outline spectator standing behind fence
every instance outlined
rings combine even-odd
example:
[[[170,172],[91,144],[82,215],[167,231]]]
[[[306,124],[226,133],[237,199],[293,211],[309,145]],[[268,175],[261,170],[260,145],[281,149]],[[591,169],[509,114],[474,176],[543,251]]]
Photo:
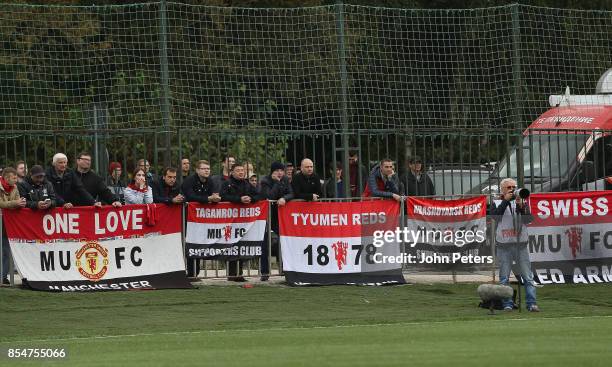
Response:
[[[181,184],[190,174],[190,168],[191,170],[190,160],[187,158],[183,158],[181,161]]]
[[[349,175],[351,191],[351,197],[358,197],[366,185],[368,177],[368,172],[366,168],[363,164],[360,164],[358,155],[356,151],[349,151]]]
[[[222,200],[219,194],[219,188],[215,185],[210,176],[211,170],[209,161],[201,160],[195,163],[195,173],[190,176],[183,182],[181,188],[187,202],[197,202],[203,204],[216,203]],[[199,276],[199,261],[195,260],[187,260],[187,276],[191,278]]]
[[[196,163],[195,173],[188,177],[182,184],[182,191],[185,197],[185,200],[189,202],[196,202],[204,204],[209,203],[215,203],[221,201],[221,197],[219,194],[219,189],[212,180],[210,176],[211,169],[208,161],[204,160],[201,160]]]
[[[326,198],[346,198],[344,187],[344,183],[342,177],[342,171],[343,173],[342,165],[337,161],[335,170],[330,166],[330,178],[326,180],[324,187],[324,193]]]
[[[227,201],[233,203],[251,204],[261,200],[261,196],[256,191],[246,178],[246,168],[244,164],[236,161],[231,170],[231,176],[223,185],[221,191],[221,197],[222,201]],[[238,261],[228,261],[228,280],[235,281],[245,281],[244,277],[242,277],[242,263]]]
[[[291,182],[294,194],[294,198],[309,201],[318,201],[322,196],[322,187],[320,178],[314,172],[314,165],[311,159],[306,158],[302,160],[300,167],[300,171],[293,176],[293,180]]]
[[[176,204],[180,204],[184,202],[184,197],[181,192],[181,188],[177,183],[177,170],[171,166],[164,169],[162,179],[154,183],[153,190],[153,199],[155,203]]]
[[[152,189],[147,183],[146,178],[146,174],[145,170],[141,168],[137,168],[134,172],[132,181],[124,191],[126,204],[149,204],[153,203],[153,196]]]
[[[109,175],[106,180],[106,184],[109,189],[119,200],[122,204],[126,204],[125,203],[124,191],[126,186],[124,182],[121,178],[122,172],[122,165],[118,162],[111,162],[109,166]]]
[[[221,163],[222,174],[212,176],[212,180],[215,185],[220,189],[226,181],[230,180],[231,174],[231,170],[236,160],[234,156],[230,155],[226,155]]]
[[[66,155],[62,153],[58,153],[53,156],[52,165],[46,172],[46,177],[53,186],[57,197],[57,205],[66,208],[71,208],[74,206],[90,206],[92,205],[101,206],[101,202],[96,202],[95,200],[84,187],[83,184],[76,174],[71,169],[67,168],[68,162]]]
[[[26,199],[26,207],[33,209],[37,209],[44,210],[56,207],[57,204],[56,195],[52,184],[46,179],[43,167],[39,165],[34,165],[30,171],[30,175],[22,182],[18,183],[18,188],[21,196]]]
[[[121,207],[120,198],[113,194],[109,188],[106,185],[103,178],[91,170],[91,154],[82,151],[77,157],[77,165],[75,174],[78,176],[87,192],[96,200],[115,207]]]
[[[525,288],[527,310],[531,312],[540,312],[539,308],[536,303],[536,289],[533,282],[528,246],[528,229],[526,225],[532,222],[533,218],[529,206],[524,200],[514,194],[517,187],[516,181],[510,178],[506,178],[500,182],[501,193],[499,199],[495,201],[490,211],[497,223],[496,232],[496,248],[499,267],[499,274],[500,284],[508,285],[513,260],[518,265]],[[511,311],[514,305],[512,299],[506,299],[502,301],[505,310]]]
[[[145,174],[146,180],[147,185],[151,187],[155,181],[159,179],[160,178],[151,171],[151,166],[148,160],[144,159],[141,159],[137,161],[137,168],[140,169],[144,170]]]
[[[400,180],[405,189],[405,195],[410,196],[428,196],[435,195],[435,190],[433,182],[429,176],[424,171],[424,165],[422,159],[417,156],[409,159],[408,164],[408,169],[402,176]]]
[[[292,162],[287,162],[285,165],[285,174],[288,179],[289,183],[291,183],[293,178],[294,171],[294,167]]]
[[[26,199],[21,197],[20,196],[17,186],[18,177],[15,169],[11,167],[7,167],[3,171],[0,177],[0,209],[14,209],[26,207]],[[7,277],[9,268],[10,248],[4,224],[2,227],[2,248],[3,252],[2,263],[2,284],[9,284],[8,277]]]
[[[262,177],[260,184],[261,195],[268,200],[275,200],[276,202],[271,203],[270,212],[271,210],[271,229],[278,235],[278,207],[283,206],[289,201],[294,198],[292,187],[288,179],[285,174],[285,166],[279,162],[272,162],[270,170],[270,175]],[[270,271],[269,267],[268,234],[266,230],[261,258],[261,281],[268,281]],[[276,257],[278,263],[278,241],[272,242],[272,256]]]
[[[18,183],[22,182],[26,179],[28,172],[27,164],[22,160],[20,160],[16,162],[15,167],[17,173],[18,179]]]
[[[368,178],[368,181],[362,195],[364,197],[372,197],[391,198],[397,201],[401,201],[402,200],[400,184],[395,173],[393,161],[391,159],[385,158],[374,166]]]

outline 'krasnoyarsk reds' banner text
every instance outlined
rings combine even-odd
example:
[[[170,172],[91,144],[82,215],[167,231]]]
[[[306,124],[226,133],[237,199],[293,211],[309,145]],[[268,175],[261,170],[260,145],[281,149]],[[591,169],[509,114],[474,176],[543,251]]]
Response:
[[[612,282],[612,191],[593,191],[591,192],[577,192],[532,194],[530,198],[530,205],[534,220],[529,226],[529,248],[533,271],[536,281],[542,284],[561,283],[591,283]]]
[[[33,289],[52,291],[90,291],[177,288],[192,288],[186,277],[181,241],[181,206],[152,205],[128,205],[121,208],[103,207],[80,207],[66,210],[61,208],[47,211],[24,209],[3,212],[12,253],[21,275]]]
[[[406,202],[406,230],[407,238],[403,239],[406,250],[412,260],[411,265],[435,268],[479,267],[493,264],[494,260],[489,246],[486,245],[486,196],[479,196],[470,198],[451,200],[441,200],[409,197]]]
[[[226,203],[208,204],[188,203],[188,216],[186,236],[186,245],[188,258],[226,261],[242,259],[251,259],[261,256],[268,212],[268,203],[266,199],[252,204],[240,204]]]
[[[399,202],[388,200],[359,202],[290,202],[279,208],[279,224],[283,269],[287,282],[292,285],[320,285],[343,284],[376,285],[405,283],[401,264],[386,262],[383,258],[395,258],[401,256],[398,242],[387,243],[379,247],[373,245],[373,232],[396,229],[399,223]]]

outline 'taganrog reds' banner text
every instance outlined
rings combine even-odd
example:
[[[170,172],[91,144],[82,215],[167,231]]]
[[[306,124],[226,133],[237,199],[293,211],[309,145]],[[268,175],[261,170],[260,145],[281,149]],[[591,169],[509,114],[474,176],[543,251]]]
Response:
[[[438,269],[445,268],[470,267],[485,265],[493,265],[493,257],[490,252],[490,248],[486,243],[487,234],[486,229],[486,196],[452,200],[443,200],[409,197],[406,202],[406,228],[410,238],[405,242],[407,253],[413,255],[417,259],[414,264]]]
[[[533,194],[530,198],[530,208],[535,220],[529,225],[529,244],[530,258],[535,279],[541,284],[562,283],[591,283],[612,282],[612,191],[592,191],[590,192],[577,192]]]
[[[394,263],[382,263],[374,260],[386,256],[400,256],[399,243],[387,243],[380,247],[373,246],[373,235],[375,230],[395,230],[399,223],[399,202],[388,200],[356,202],[290,202],[279,208],[279,220],[281,249],[285,278],[290,285],[319,285],[342,284],[376,285],[405,283],[400,264]]]
[[[144,205],[127,205],[120,208],[106,207],[79,207],[71,209],[34,210],[26,209],[3,211],[4,221],[17,268],[33,289],[53,291],[82,291],[181,288],[192,288],[186,277],[181,241],[181,207],[156,204]]]
[[[252,204],[240,204],[226,203],[208,204],[188,203],[188,217],[186,235],[186,245],[188,258],[196,258],[227,261],[241,259],[251,259],[261,256],[268,212],[268,203],[266,199]]]

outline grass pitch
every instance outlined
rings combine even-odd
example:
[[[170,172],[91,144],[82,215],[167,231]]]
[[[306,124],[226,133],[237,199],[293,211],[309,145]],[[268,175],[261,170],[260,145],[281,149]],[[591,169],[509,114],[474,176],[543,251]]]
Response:
[[[477,366],[481,365],[512,366],[608,366],[612,358],[610,335],[612,328],[612,289],[611,285],[549,286],[538,289],[539,304],[544,312],[537,314],[514,312],[488,316],[486,310],[477,308],[476,284],[437,284],[390,287],[343,287],[291,288],[279,286],[257,286],[248,290],[237,286],[205,286],[192,290],[71,294],[46,293],[4,288],[0,290],[1,365],[41,365],[41,360],[9,360],[6,356],[7,348],[65,348],[69,354],[66,360],[45,361],[43,365],[108,366],[368,366]]]

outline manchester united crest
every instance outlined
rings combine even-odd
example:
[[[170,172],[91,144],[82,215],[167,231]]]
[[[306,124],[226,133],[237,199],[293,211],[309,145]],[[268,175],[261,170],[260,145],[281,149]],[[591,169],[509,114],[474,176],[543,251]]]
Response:
[[[80,274],[91,281],[98,281],[107,273],[109,260],[108,259],[108,250],[100,245],[95,241],[87,241],[79,250],[76,254],[76,265]]]

